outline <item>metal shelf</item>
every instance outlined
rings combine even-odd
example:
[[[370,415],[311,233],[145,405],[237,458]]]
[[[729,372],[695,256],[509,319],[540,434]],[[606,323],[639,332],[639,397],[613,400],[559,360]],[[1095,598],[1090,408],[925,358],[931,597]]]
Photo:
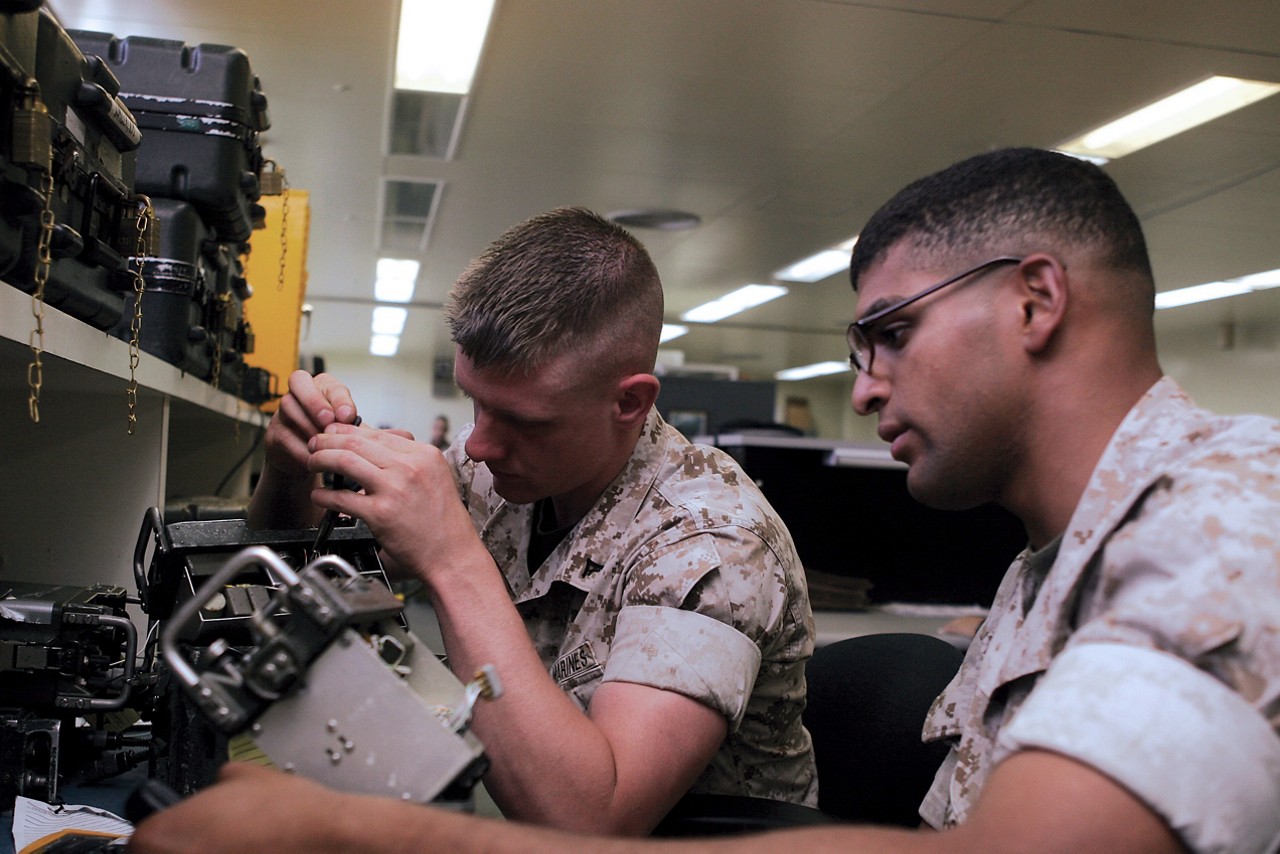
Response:
[[[64,380],[73,387],[86,387],[98,390],[118,389],[123,402],[129,375],[129,344],[54,308],[44,306],[44,361],[50,356],[57,357],[44,371],[44,384],[55,386]],[[264,424],[266,416],[255,407],[143,351],[139,356],[136,378],[140,388],[186,402],[213,413],[253,424]],[[21,345],[20,369],[15,371],[7,348],[3,362],[4,372],[0,376],[0,389],[7,390],[16,384],[26,389],[27,376],[25,364],[31,360],[30,337],[35,323],[30,295],[11,286],[0,285],[0,337]]]
[[[0,494],[0,578],[85,586],[99,581],[133,589],[132,556],[145,511],[179,496],[211,494],[225,479],[235,494],[247,494],[254,443],[268,418],[258,409],[144,352],[138,357],[136,425],[130,435],[128,417],[129,345],[56,309],[44,307],[44,348],[39,423],[32,423],[28,407],[27,367],[32,358],[29,340],[34,321],[30,294],[0,283],[0,473],[6,485]]]

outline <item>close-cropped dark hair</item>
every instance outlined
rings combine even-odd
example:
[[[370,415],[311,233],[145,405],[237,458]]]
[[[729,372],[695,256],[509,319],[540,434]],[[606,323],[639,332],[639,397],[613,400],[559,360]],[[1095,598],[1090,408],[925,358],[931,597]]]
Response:
[[[855,291],[861,274],[905,237],[915,249],[942,254],[972,255],[982,251],[1017,253],[1043,248],[1024,244],[1039,236],[1071,245],[1092,247],[1114,270],[1134,273],[1146,283],[1154,282],[1141,223],[1113,180],[1098,166],[1071,156],[1034,148],[1007,148],[971,157],[907,185],[873,215],[860,234],[851,259],[850,276]]]
[[[663,297],[659,275],[645,247],[624,228],[585,208],[564,206],[529,218],[500,235],[462,274],[452,290],[445,314],[453,341],[477,368],[532,372],[552,358],[567,352],[600,353],[603,360],[652,370],[661,332]]]

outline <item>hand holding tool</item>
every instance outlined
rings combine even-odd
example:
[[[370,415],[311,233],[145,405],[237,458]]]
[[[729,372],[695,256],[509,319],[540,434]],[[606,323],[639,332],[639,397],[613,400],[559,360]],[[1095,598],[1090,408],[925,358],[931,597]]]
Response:
[[[319,525],[316,538],[313,544],[312,551],[316,556],[320,555],[320,550],[327,541],[340,515],[339,510],[331,509],[326,511]],[[332,488],[337,489],[349,488],[344,477],[340,474],[335,473],[333,477]],[[353,426],[358,426],[362,423],[362,419],[358,414],[352,423]]]

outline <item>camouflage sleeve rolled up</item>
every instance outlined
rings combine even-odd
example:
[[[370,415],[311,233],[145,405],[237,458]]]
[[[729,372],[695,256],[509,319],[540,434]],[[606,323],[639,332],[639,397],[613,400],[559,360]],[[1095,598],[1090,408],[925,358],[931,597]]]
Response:
[[[1016,564],[957,678],[935,705],[929,725],[936,735],[951,732],[959,740],[922,811],[932,824],[962,822],[992,767],[1019,749],[1046,749],[1075,758],[1122,784],[1165,819],[1190,849],[1200,851],[1270,851],[1280,840],[1280,578],[1280,423],[1255,417],[1218,417],[1194,407],[1168,378],[1155,385],[1112,438],[1061,541],[1060,553],[1038,588],[1024,560]]]
[[[813,803],[816,797],[810,740],[799,720],[805,697],[804,666],[813,649],[813,623],[802,568],[787,529],[753,483],[727,454],[667,438],[665,459],[656,476],[649,479],[632,530],[640,534],[623,559],[620,609],[603,681],[630,681],[684,694],[725,713],[732,734],[695,791],[725,791]]]
[[[638,605],[625,607],[619,613],[615,639],[603,676],[603,682],[618,681],[644,684],[673,691],[700,701],[724,714],[734,731],[739,727],[754,686],[761,658],[759,650],[745,635],[720,621],[695,612],[666,607]]]
[[[485,466],[466,459],[462,449],[470,429],[461,430],[448,454],[475,527],[502,573],[537,654],[556,683],[580,709],[588,710],[596,689],[606,681],[623,681],[680,693],[723,713],[731,731],[692,791],[705,793],[747,795],[815,805],[817,786],[811,742],[801,720],[805,696],[804,665],[812,653],[814,630],[803,570],[788,531],[758,489],[729,456],[715,449],[692,445],[651,410],[631,458],[594,505],[538,567],[528,566],[534,505],[516,505],[497,497]]]

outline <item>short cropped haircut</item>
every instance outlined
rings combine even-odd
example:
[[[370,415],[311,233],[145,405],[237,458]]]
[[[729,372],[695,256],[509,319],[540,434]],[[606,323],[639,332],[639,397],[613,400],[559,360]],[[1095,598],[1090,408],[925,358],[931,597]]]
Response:
[[[1034,246],[1035,240],[1044,238],[1094,250],[1103,263],[1141,284],[1134,295],[1147,302],[1154,299],[1154,280],[1140,221],[1114,182],[1099,166],[1064,154],[1033,148],[1007,148],[971,157],[908,185],[880,208],[861,231],[851,259],[850,278],[855,291],[861,274],[904,238],[915,248],[942,256],[969,256],[975,263],[979,252],[1015,254],[1050,248]]]
[[[582,207],[563,207],[539,214],[514,226],[492,243],[462,274],[452,290],[445,314],[453,341],[476,368],[529,374],[564,353],[578,353],[595,367],[642,373],[653,369],[661,331],[664,298],[658,272],[645,247],[624,228]]]

